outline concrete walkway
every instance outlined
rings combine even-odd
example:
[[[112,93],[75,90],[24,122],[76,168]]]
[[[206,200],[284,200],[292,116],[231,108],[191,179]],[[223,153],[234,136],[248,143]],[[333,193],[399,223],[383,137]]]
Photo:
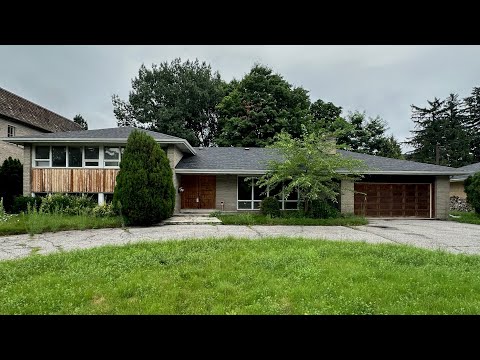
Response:
[[[28,235],[20,235],[0,237],[0,260],[12,259],[24,257],[34,253],[44,254],[61,251],[90,248],[106,245],[119,245],[144,241],[161,241],[190,238],[223,237],[231,236],[255,239],[274,236],[302,237],[323,240],[328,239],[332,240],[355,241],[375,243],[407,244],[430,249],[441,249],[455,253],[480,254],[480,225],[462,224],[453,222],[429,220],[370,220],[369,225],[356,227],[326,226],[262,226],[208,225],[168,225],[144,228],[136,227],[125,229],[106,229],[75,231],[67,231],[55,233],[46,233],[32,236]]]

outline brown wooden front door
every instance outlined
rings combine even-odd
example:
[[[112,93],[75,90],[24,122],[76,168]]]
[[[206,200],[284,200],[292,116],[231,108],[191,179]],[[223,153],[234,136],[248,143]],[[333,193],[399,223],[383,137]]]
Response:
[[[362,193],[355,193],[354,198],[354,210],[355,214],[370,217],[411,217],[430,218],[434,216],[432,203],[433,191],[431,184],[398,184],[376,183],[355,183],[354,191]]]
[[[216,176],[204,175],[182,175],[181,180],[181,186],[184,190],[181,195],[182,199],[181,204],[182,209],[215,209],[216,191]]]

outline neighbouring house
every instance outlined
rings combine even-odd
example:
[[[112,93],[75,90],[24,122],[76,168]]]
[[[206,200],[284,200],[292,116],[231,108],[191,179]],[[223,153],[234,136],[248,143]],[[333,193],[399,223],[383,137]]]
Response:
[[[463,175],[452,176],[450,180],[450,196],[458,196],[459,198],[466,199],[466,194],[464,190],[464,182],[468,176],[472,175],[480,171],[480,162],[477,163],[458,168],[458,169],[463,171],[467,174]]]
[[[63,193],[90,194],[96,196],[100,205],[112,197],[124,147],[130,134],[135,129],[128,127],[19,136],[3,140],[24,146],[24,195],[42,195],[55,192]],[[274,149],[227,147],[194,148],[184,139],[142,129],[151,135],[165,151],[172,167],[177,197],[175,211],[186,209],[196,209],[234,211],[258,211],[263,196],[261,190],[244,182],[245,177],[258,176],[265,173],[268,160],[280,156]],[[371,217],[391,217],[448,218],[450,176],[465,174],[460,170],[448,167],[380,157],[339,150],[340,154],[364,160],[369,169],[360,182],[342,181],[339,203],[341,212],[361,214]],[[281,209],[298,209],[298,194],[291,194],[288,199],[280,199]],[[269,190],[268,195],[281,193],[281,189]]]
[[[0,87],[0,138],[39,134],[57,132],[80,130],[80,126],[74,122],[6,90]],[[24,151],[22,146],[4,141],[0,141],[0,164],[10,156],[22,160]]]

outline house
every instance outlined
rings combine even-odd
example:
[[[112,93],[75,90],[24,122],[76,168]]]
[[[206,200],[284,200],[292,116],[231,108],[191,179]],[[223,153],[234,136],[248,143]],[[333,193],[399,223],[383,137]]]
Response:
[[[28,135],[9,138],[10,142],[24,146],[24,195],[40,195],[54,192],[91,194],[97,197],[99,204],[109,200],[113,193],[124,147],[130,134],[135,128],[122,127],[116,128]],[[142,130],[151,135],[165,151],[172,167],[177,197],[175,211],[183,209],[214,209],[226,211],[257,211],[263,196],[257,186],[249,186],[243,179],[265,173],[268,160],[280,156],[275,150],[266,148],[248,148],[228,147],[194,148],[184,139],[146,130]],[[447,218],[449,205],[450,176],[465,174],[460,170],[448,167],[380,157],[339,150],[342,155],[364,160],[369,169],[361,182],[343,181],[341,185],[340,208],[343,213],[354,213],[374,217],[392,217]],[[280,198],[281,208],[285,210],[298,208],[298,194],[293,194],[287,199]],[[269,196],[274,192],[281,193],[281,189],[269,190]]]
[[[74,122],[6,90],[0,87],[0,138],[39,134],[57,132],[80,130],[80,126]],[[0,141],[0,164],[10,156],[13,158],[23,159],[23,150],[22,146],[4,141]]]
[[[466,199],[466,194],[464,191],[464,182],[468,176],[472,175],[480,171],[480,162],[462,167],[458,169],[465,172],[465,175],[461,175],[453,176],[450,180],[450,196],[458,196],[459,198]]]

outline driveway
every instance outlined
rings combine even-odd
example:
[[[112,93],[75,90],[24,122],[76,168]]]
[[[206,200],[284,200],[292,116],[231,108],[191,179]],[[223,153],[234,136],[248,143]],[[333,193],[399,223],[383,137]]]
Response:
[[[177,239],[234,236],[254,239],[275,236],[302,237],[323,240],[357,241],[371,243],[405,244],[430,249],[441,249],[455,253],[480,254],[480,226],[453,222],[432,220],[370,220],[369,225],[354,227],[328,226],[262,226],[208,225],[168,225],[145,228],[136,227],[125,229],[105,229],[48,233],[31,236],[27,235],[20,235],[0,237],[0,260],[13,259],[28,256],[34,253],[44,254],[54,252],[90,248],[106,245],[119,245],[144,241],[164,241]]]

